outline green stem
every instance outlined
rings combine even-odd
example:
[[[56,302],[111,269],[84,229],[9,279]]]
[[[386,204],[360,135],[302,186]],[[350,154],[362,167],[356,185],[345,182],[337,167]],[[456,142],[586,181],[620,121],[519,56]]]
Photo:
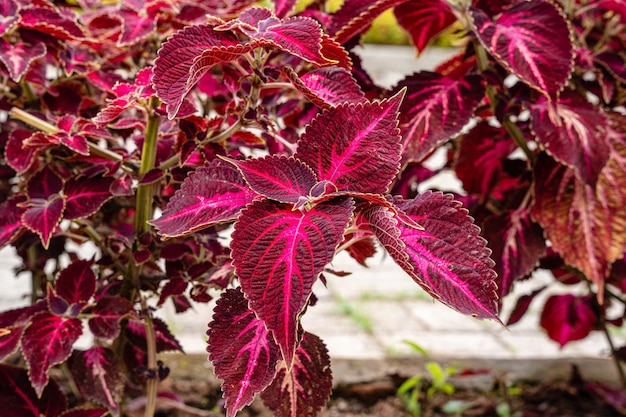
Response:
[[[152,98],[150,101],[148,118],[142,152],[141,163],[139,170],[139,176],[140,178],[155,167],[158,131],[159,131],[160,117],[153,110],[158,104],[158,98]],[[145,233],[149,230],[149,226],[147,222],[151,219],[153,211],[153,192],[154,188],[153,184],[140,184],[137,189],[135,222],[135,231],[139,234]]]
[[[156,409],[156,400],[158,392],[158,385],[159,381],[156,351],[156,336],[154,330],[154,326],[150,311],[144,296],[141,299],[142,310],[144,311],[144,320],[146,332],[147,363],[147,367],[151,372],[146,384],[146,395],[147,399],[144,417],[153,417]]]
[[[611,350],[612,356],[620,381],[622,387],[626,392],[626,375],[622,366],[619,358],[616,353],[617,352],[606,323],[606,319],[604,313],[601,313],[601,327],[604,334],[609,344]]]

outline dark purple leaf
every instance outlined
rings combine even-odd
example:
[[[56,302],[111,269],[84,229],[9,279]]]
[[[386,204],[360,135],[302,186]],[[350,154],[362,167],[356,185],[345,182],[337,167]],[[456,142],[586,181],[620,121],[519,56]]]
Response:
[[[23,334],[21,342],[23,354],[28,365],[30,378],[37,395],[41,395],[48,381],[48,372],[51,367],[64,361],[69,357],[72,351],[72,346],[82,333],[81,319],[60,317],[47,312],[40,312],[34,316]]]
[[[611,51],[606,51],[599,54],[595,55],[593,59],[599,64],[603,67],[612,75],[616,78],[622,83],[626,83],[626,61],[624,57],[615,52]]]
[[[65,205],[65,200],[61,194],[53,194],[48,199],[38,198],[32,198],[24,204],[28,207],[23,213],[21,218],[23,225],[40,237],[43,246],[47,249],[51,238],[61,221]]]
[[[289,367],[292,362],[298,342],[297,332],[299,317],[306,306],[314,283],[324,268],[333,258],[335,249],[341,241],[352,213],[353,205],[349,199],[335,200],[332,204],[319,204],[307,211],[293,210],[289,206],[272,203],[266,200],[253,203],[246,208],[237,222],[233,234],[232,251],[233,263],[243,291],[250,302],[250,307],[273,334]]]
[[[364,213],[378,239],[398,265],[402,267],[416,282],[435,298],[459,312],[481,318],[492,318],[497,320],[497,298],[496,275],[493,269],[494,263],[490,258],[490,251],[486,246],[486,241],[479,236],[479,229],[458,202],[453,200],[451,196],[440,193],[427,192],[411,200],[394,199],[394,203],[425,230],[421,230],[401,224],[388,209],[379,206],[368,209]]]
[[[67,407],[67,399],[56,382],[52,381],[46,386],[39,397],[31,385],[27,371],[24,369],[11,366],[4,364],[0,364],[0,402],[3,408],[3,417],[58,417]]]
[[[93,347],[85,351],[75,351],[70,360],[70,370],[76,384],[80,392],[84,397],[97,402],[108,407],[113,414],[118,414],[118,405],[122,397],[124,386],[124,381],[120,365],[112,350],[102,347]]]
[[[66,205],[64,214],[64,218],[68,220],[73,220],[88,217],[97,212],[103,204],[113,197],[110,189],[114,181],[114,177],[104,177],[99,175],[91,178],[77,177],[71,178],[65,185],[64,193],[66,197]]]
[[[219,299],[214,310],[213,321],[209,324],[208,337],[208,345],[209,359],[213,364],[217,376],[223,380],[222,387],[226,401],[227,416],[232,417],[245,406],[251,403],[257,393],[266,388],[272,381],[276,373],[276,365],[280,357],[280,351],[271,334],[248,307],[248,302],[239,289],[228,289]]]
[[[17,44],[12,44],[3,38],[0,38],[0,59],[9,71],[9,75],[13,81],[20,82],[25,73],[27,72],[32,62],[46,55],[47,50],[45,44],[41,43],[31,45],[21,42]]]
[[[344,102],[357,103],[366,101],[364,94],[349,71],[337,66],[328,66],[313,70],[301,76],[289,67],[283,69],[295,87],[301,92],[312,102],[319,107],[323,109],[330,107],[335,107]]]
[[[530,306],[531,302],[535,299],[535,297],[548,287],[544,286],[529,294],[523,295],[518,298],[514,307],[506,323],[506,327],[512,325],[518,322],[523,317]]]
[[[567,90],[561,96],[556,103],[543,98],[531,106],[531,124],[538,141],[549,154],[559,161],[575,169],[580,178],[593,187],[609,158],[610,148],[608,137],[608,122],[605,116],[582,96],[577,93]]]
[[[470,7],[471,22],[475,33],[488,52],[502,65],[526,83],[549,97],[554,97],[563,87],[568,79],[573,67],[574,57],[569,25],[563,13],[551,2],[543,0],[530,0],[519,2],[502,12],[494,21],[484,11]]]
[[[165,238],[179,236],[200,230],[212,225],[234,220],[239,216],[241,209],[253,200],[258,195],[249,188],[238,169],[230,163],[216,158],[203,167],[198,169],[187,177],[179,190],[174,195],[166,207],[161,217],[150,222],[159,230],[159,234]]]
[[[13,131],[9,134],[9,138],[5,147],[5,156],[7,164],[18,173],[22,174],[31,168],[37,157],[38,149],[23,146],[24,141],[32,135],[32,132],[19,129]]]
[[[0,36],[2,36],[8,31],[12,29],[18,20],[18,3],[13,0],[5,0],[0,3]]]
[[[275,417],[315,417],[328,400],[332,389],[332,375],[330,367],[330,359],[325,345],[318,337],[306,331],[303,336],[302,341],[296,352],[293,365],[290,369],[281,361],[278,367],[277,374],[272,384],[261,393],[263,401],[267,407],[273,411]]]
[[[458,80],[450,78],[431,72],[421,72],[408,77],[397,85],[394,90],[398,91],[403,88],[407,88],[406,97],[400,110],[400,125],[403,140],[402,149],[405,162],[414,161],[419,161],[429,154],[435,148],[460,133],[462,129],[470,120],[473,115],[474,110],[483,99],[485,92],[481,77],[476,75],[468,75]]]
[[[250,188],[259,194],[279,202],[296,204],[304,197],[308,196],[311,189],[317,182],[316,176],[308,166],[293,157],[289,158],[281,156],[268,156],[264,158],[251,158],[244,160],[226,160],[238,167]]]
[[[590,332],[596,323],[598,319],[597,315],[590,304],[593,300],[590,296],[586,297],[578,297],[572,294],[563,294],[550,296],[544,306],[541,316],[540,323],[541,327],[545,329],[551,339],[559,343],[561,347],[569,342],[585,338]]]
[[[189,284],[186,280],[179,277],[180,278],[173,278],[166,282],[164,286],[162,287],[160,296],[156,306],[161,306],[167,299],[171,297],[175,298],[183,294],[188,288]]]
[[[515,282],[530,273],[537,265],[541,257],[545,255],[547,249],[542,228],[530,219],[530,213],[525,209],[518,210],[489,217],[485,223],[483,236],[488,240],[489,246],[493,251],[492,257],[496,263],[495,269],[498,274],[498,293],[501,298],[510,292]]]
[[[89,301],[95,292],[96,286],[96,278],[94,273],[91,268],[94,261],[77,260],[61,271],[56,280],[55,288],[57,295],[63,298],[70,304]]]
[[[88,324],[90,329],[94,336],[105,339],[114,339],[119,335],[120,329],[120,320],[127,317],[133,309],[132,303],[128,300],[120,296],[106,296],[99,299],[92,312],[93,317],[89,319]]]
[[[311,167],[321,181],[326,180],[332,183],[340,190],[369,193],[385,193],[399,169],[400,153],[400,139],[397,123],[398,111],[405,92],[400,92],[389,99],[374,102],[341,104],[336,107],[327,109],[313,120],[307,127],[298,144],[296,157]]]
[[[25,196],[17,195],[7,200],[0,204],[0,248],[1,248],[13,242],[20,235],[23,230],[22,215],[25,209],[22,205],[26,200]]]
[[[457,20],[450,7],[444,0],[409,0],[395,7],[394,14],[400,26],[407,30],[411,37],[413,43],[420,54],[436,36]]]

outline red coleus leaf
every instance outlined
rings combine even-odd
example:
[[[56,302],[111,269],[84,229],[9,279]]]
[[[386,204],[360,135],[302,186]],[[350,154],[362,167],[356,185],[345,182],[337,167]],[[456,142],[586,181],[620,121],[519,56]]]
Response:
[[[563,87],[568,79],[573,67],[574,57],[569,25],[563,13],[551,2],[544,0],[531,0],[519,2],[502,12],[494,21],[480,9],[470,8],[470,16],[474,32],[489,53],[502,65],[526,83],[549,97],[554,97]]]
[[[601,65],[605,69],[622,83],[626,83],[626,58],[622,56],[616,52],[612,51],[606,51],[593,56],[594,61]],[[626,16],[623,18],[626,19]]]
[[[517,300],[515,306],[514,306],[506,323],[506,327],[514,324],[521,320],[524,315],[530,306],[531,302],[535,299],[537,295],[547,288],[547,286],[543,286],[529,294],[521,295]]]
[[[68,220],[73,220],[88,217],[97,212],[103,204],[113,197],[110,189],[115,180],[113,177],[104,177],[100,175],[91,178],[77,177],[71,178],[65,185],[64,192],[66,199],[66,204],[64,218]]]
[[[273,0],[274,8],[274,12],[278,18],[284,18],[295,6],[298,0]]]
[[[18,129],[11,132],[5,147],[5,157],[7,164],[17,172],[21,174],[27,171],[34,163],[37,157],[38,149],[23,146],[25,140],[27,140],[34,133],[24,130]]]
[[[0,204],[0,248],[1,248],[13,242],[21,233],[23,229],[22,216],[23,212],[26,210],[22,205],[26,200],[25,196],[17,195],[7,200]]]
[[[257,393],[266,388],[272,381],[276,373],[276,365],[280,357],[280,351],[271,334],[262,321],[258,319],[252,311],[248,309],[248,303],[240,289],[227,289],[218,300],[214,310],[213,321],[209,324],[208,337],[208,345],[209,359],[213,364],[217,376],[223,380],[222,387],[226,401],[227,416],[232,417],[245,406],[251,403]]]
[[[41,312],[32,317],[30,324],[26,327],[21,340],[22,351],[28,365],[30,378],[37,395],[41,396],[44,388],[48,382],[48,372],[51,367],[66,360],[70,356],[73,344],[82,333],[81,319],[60,317],[47,312]]]
[[[591,305],[593,301],[592,297],[579,297],[572,294],[565,294],[561,295],[552,295],[546,302],[541,314],[540,325],[547,331],[549,338],[559,343],[561,347],[569,342],[585,338],[590,332],[598,320],[597,315]]]
[[[541,257],[545,255],[547,249],[542,228],[530,219],[530,214],[525,208],[510,212],[493,216],[487,219],[483,229],[483,235],[488,241],[493,253],[492,257],[496,263],[495,269],[498,274],[498,293],[501,298],[509,293],[515,281],[522,278],[531,272],[537,265]]]
[[[555,162],[543,154],[536,160],[534,190],[535,200],[531,214],[543,228],[554,249],[566,263],[577,268],[598,285],[598,299],[603,300],[603,283],[609,272],[609,265],[622,257],[626,243],[626,198],[619,190],[626,188],[626,167],[623,161],[626,156],[626,147],[618,145],[616,154],[612,155],[607,166],[602,172],[595,188],[580,181],[572,170]]]
[[[90,329],[94,336],[105,339],[114,339],[119,335],[120,329],[120,320],[127,317],[133,309],[132,303],[128,300],[120,296],[106,296],[99,299],[97,303],[91,312],[93,316],[89,319],[88,324]]]
[[[31,29],[50,35],[58,39],[65,40],[79,39],[85,36],[83,29],[76,23],[77,17],[67,12],[62,12],[57,9],[49,7],[38,7],[34,6],[21,9],[19,13],[21,18],[19,27]]]
[[[154,18],[143,13],[139,13],[129,8],[124,8],[115,15],[120,18],[122,22],[122,30],[117,42],[118,46],[125,46],[134,45],[146,39],[154,33],[156,29],[156,22]]]
[[[462,181],[464,190],[471,194],[477,195],[484,199],[488,198],[493,190],[502,180],[504,172],[504,162],[513,151],[518,147],[504,128],[491,126],[486,121],[478,124],[467,133],[460,138],[458,149],[456,153],[454,167],[458,178]]]
[[[394,13],[399,25],[403,27],[409,33],[418,53],[422,52],[434,38],[437,35],[457,20],[450,7],[444,0],[409,0],[395,7]]]
[[[219,62],[232,60],[254,48],[251,44],[242,44],[233,33],[214,30],[216,25],[202,25],[198,26],[188,26],[176,33],[165,42],[158,52],[158,56],[155,62],[153,80],[157,96],[167,105],[168,117],[173,118],[178,112],[185,97],[202,76],[214,65]]]
[[[367,209],[364,213],[378,239],[398,265],[404,269],[415,281],[434,297],[459,312],[481,318],[492,318],[497,320],[497,298],[496,275],[493,269],[494,263],[490,258],[490,251],[486,246],[486,242],[479,234],[479,229],[458,202],[453,200],[451,196],[440,193],[427,192],[411,200],[394,199],[395,204],[424,229],[422,230],[406,226],[398,221],[387,208],[377,206]]]
[[[31,317],[39,312],[46,310],[47,306],[45,301],[40,301],[33,305],[6,311],[0,313],[0,361],[2,361],[16,350],[19,344],[24,329],[29,322]]]
[[[292,363],[298,340],[298,320],[308,302],[314,283],[324,268],[332,259],[352,214],[353,204],[349,199],[337,199],[331,203],[319,204],[307,211],[293,210],[290,206],[273,203],[267,200],[254,202],[245,209],[236,224],[231,247],[234,266],[243,291],[250,302],[250,307],[272,333],[288,366]]]
[[[152,319],[154,331],[156,338],[156,347],[157,353],[168,351],[183,351],[182,347],[171,332],[165,322],[160,319],[154,317]],[[126,336],[132,344],[143,352],[146,352],[147,347],[146,336],[146,325],[142,321],[136,320],[129,320],[126,329]]]
[[[400,153],[400,139],[397,123],[398,111],[405,92],[401,91],[389,99],[374,102],[341,104],[336,107],[327,109],[315,118],[308,126],[298,142],[296,157],[312,168],[316,173],[320,181],[329,181],[335,185],[339,191],[344,190],[369,193],[385,193],[399,169]]]
[[[309,195],[309,191],[317,182],[316,176],[308,166],[293,157],[289,158],[280,156],[268,156],[264,158],[251,158],[244,160],[227,160],[240,169],[245,180],[252,190],[261,195],[279,202],[297,204],[305,197]]]
[[[551,102],[544,98],[531,106],[531,124],[538,141],[550,155],[559,161],[575,169],[580,178],[589,185],[594,186],[601,171],[608,161],[610,150],[608,124],[606,117],[594,106],[579,94],[568,90],[563,93],[557,102]]]
[[[9,71],[9,75],[14,82],[19,82],[27,71],[33,61],[46,55],[47,50],[44,43],[38,43],[34,45],[28,44],[22,42],[15,44],[11,44],[3,38],[0,38],[0,59]]]
[[[249,188],[238,169],[231,164],[220,159],[215,159],[190,174],[183,183],[180,190],[176,192],[167,205],[161,217],[149,223],[158,228],[160,235],[167,238],[174,237],[193,232],[215,224],[234,220],[239,216],[241,209],[258,195]]]
[[[421,72],[408,77],[397,85],[395,90],[407,87],[407,94],[400,110],[400,124],[403,140],[402,148],[405,162],[419,161],[426,156],[436,147],[458,134],[469,121],[473,115],[474,110],[483,99],[485,91],[480,77],[476,75],[469,75],[457,80],[431,72]]]
[[[349,71],[337,66],[328,66],[313,70],[301,76],[289,67],[283,69],[295,87],[317,106],[323,108],[334,107],[344,102],[358,103],[366,101],[364,94]]]
[[[68,304],[72,304],[89,301],[95,292],[96,286],[96,276],[91,268],[93,261],[78,260],[73,262],[67,267],[61,271],[56,279],[55,289],[58,296],[62,297]]]
[[[332,23],[328,29],[328,33],[335,38],[338,43],[344,44],[353,37],[367,30],[375,19],[386,10],[404,2],[408,0],[345,0],[339,10],[332,15]]]
[[[18,3],[12,0],[5,0],[0,3],[0,36],[4,35],[8,31],[17,23],[19,17],[17,13],[18,11]]]
[[[332,388],[332,375],[330,365],[330,359],[325,345],[318,337],[305,331],[300,345],[296,353],[293,366],[289,369],[282,360],[279,365],[275,379],[261,394],[264,404],[271,409],[276,417],[315,417],[320,410],[327,402],[330,396]]]
[[[56,383],[52,380],[39,394],[35,392],[25,369],[15,367],[4,364],[0,364],[0,402],[3,408],[3,416],[8,417],[58,417],[67,407],[67,400],[64,393]]]
[[[118,409],[117,405],[122,397],[124,386],[124,381],[120,365],[112,350],[102,347],[93,347],[85,351],[75,351],[70,359],[69,364],[71,373],[81,394],[86,398],[97,402],[108,407],[113,414],[118,414]]]

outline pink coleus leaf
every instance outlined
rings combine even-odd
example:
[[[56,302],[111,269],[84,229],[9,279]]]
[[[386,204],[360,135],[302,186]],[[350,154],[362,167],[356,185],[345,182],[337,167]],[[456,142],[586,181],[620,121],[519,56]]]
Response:
[[[18,20],[18,3],[13,0],[5,0],[0,3],[0,36],[2,36],[16,24]]]
[[[531,105],[531,125],[538,141],[549,154],[559,161],[575,169],[580,178],[593,187],[609,158],[610,149],[607,119],[599,110],[578,93],[567,90],[560,97],[557,102],[551,102],[544,98]]]
[[[493,21],[486,13],[479,9],[471,8],[469,13],[474,32],[489,53],[502,65],[526,83],[549,97],[554,97],[563,87],[568,79],[573,67],[574,57],[569,25],[562,11],[551,2],[544,0],[530,0],[519,2],[504,11]]]
[[[190,233],[218,223],[228,222],[237,219],[242,208],[252,201],[258,195],[249,188],[239,170],[231,164],[220,159],[215,159],[190,174],[183,183],[180,190],[176,192],[167,205],[161,217],[150,222],[158,229],[161,236],[168,238]]]
[[[317,106],[323,109],[330,107],[334,107],[344,102],[358,103],[366,101],[365,96],[350,72],[338,66],[328,66],[319,68],[300,76],[292,69],[287,66],[283,69],[295,87]]]
[[[593,298],[589,296],[585,297],[579,297],[572,294],[563,294],[561,295],[553,295],[546,301],[541,315],[540,324],[543,329],[545,329],[551,339],[559,343],[561,347],[572,341],[583,339],[588,335],[598,320],[597,315],[591,305]]]
[[[56,283],[55,288],[57,295],[61,297],[70,304],[89,301],[95,292],[96,286],[96,276],[92,269],[93,261],[76,260],[60,272],[56,279]]]
[[[399,169],[400,153],[400,138],[397,124],[398,111],[405,92],[401,91],[391,98],[375,102],[341,104],[333,108],[326,109],[309,124],[298,142],[296,157],[311,167],[321,181],[327,180],[334,184],[339,191],[345,190],[369,193],[385,193]]]
[[[27,199],[21,195],[17,195],[7,200],[0,204],[0,248],[1,248],[13,242],[21,233],[24,229],[22,218],[22,214],[26,210],[22,205]]]
[[[3,408],[2,412],[4,417],[59,417],[67,407],[67,399],[63,392],[55,381],[51,381],[39,395],[35,391],[29,380],[29,375],[25,369],[15,367],[4,364],[0,364],[0,402]]]
[[[394,14],[400,26],[407,30],[418,52],[420,54],[436,36],[457,20],[450,7],[444,0],[409,0],[395,7]]]
[[[137,43],[146,39],[154,33],[156,29],[156,22],[154,18],[143,13],[139,13],[129,8],[124,8],[116,14],[122,21],[122,30],[117,42],[118,46],[128,46],[137,44]]]
[[[70,40],[83,38],[85,34],[81,26],[76,23],[77,17],[68,13],[64,13],[55,8],[49,7],[40,7],[35,6],[24,8],[20,10],[20,27],[31,29],[50,35],[58,39],[65,40]]]
[[[204,74],[214,65],[219,62],[232,60],[252,49],[252,45],[243,45],[233,33],[214,30],[215,25],[202,25],[198,26],[188,26],[173,35],[162,46],[158,52],[158,56],[155,62],[153,80],[157,96],[167,105],[168,118],[173,119],[178,112],[185,97]]]
[[[252,311],[248,309],[248,303],[240,289],[229,289],[222,294],[215,307],[212,321],[207,332],[209,359],[213,364],[217,376],[223,380],[222,387],[226,401],[227,416],[232,417],[245,406],[251,403],[257,393],[266,388],[272,381],[276,373],[276,365],[280,357],[280,351],[271,334],[262,321],[258,319]]]
[[[132,303],[128,300],[120,296],[105,296],[99,299],[97,303],[90,312],[92,316],[88,321],[89,327],[94,336],[105,339],[114,339],[120,334],[120,322],[123,318],[127,318],[131,313],[133,309]]]
[[[113,351],[107,348],[95,346],[85,351],[75,351],[69,361],[69,367],[72,375],[80,392],[84,397],[97,402],[108,407],[113,414],[118,414],[118,409],[117,405],[122,397],[124,386],[124,381],[120,365]]]
[[[382,13],[386,10],[405,2],[406,0],[348,0],[343,2],[341,7],[332,16],[332,23],[328,29],[328,33],[340,44],[344,44],[352,38],[368,29],[373,21]]]
[[[297,2],[296,0],[273,0],[274,6],[274,12],[277,17],[283,18],[290,13],[295,6]]]
[[[348,199],[338,199],[329,204],[319,204],[307,211],[293,210],[290,206],[274,203],[266,200],[254,202],[245,209],[236,224],[231,247],[234,266],[243,291],[250,302],[250,307],[273,334],[289,367],[298,343],[298,322],[312,292],[312,286],[325,267],[333,258],[335,249],[341,241],[353,210],[353,203]]]
[[[397,85],[394,90],[407,87],[406,97],[400,110],[400,127],[402,132],[403,142],[402,147],[404,162],[419,161],[426,156],[435,148],[460,133],[462,129],[470,120],[473,115],[474,110],[483,99],[485,91],[481,77],[476,75],[468,75],[458,80],[435,73],[423,71],[408,77]]]
[[[603,298],[604,281],[609,272],[609,265],[622,257],[626,243],[626,198],[619,190],[626,188],[626,146],[617,144],[616,150],[601,173],[595,188],[580,181],[573,170],[557,163],[545,154],[541,154],[535,164],[534,204],[531,213],[534,219],[543,227],[552,247],[563,259],[566,263],[577,268],[598,286],[598,295],[600,302]]]
[[[316,176],[311,169],[299,160],[282,156],[268,156],[263,158],[251,158],[244,160],[227,160],[239,169],[250,188],[259,194],[279,202],[296,204],[304,197],[308,196],[310,190],[317,182]]]
[[[66,204],[64,218],[68,220],[73,220],[88,217],[97,212],[103,204],[113,197],[110,189],[115,179],[112,177],[104,177],[100,175],[91,178],[79,177],[72,177],[65,185],[64,192],[66,199]]]
[[[11,132],[5,147],[5,154],[4,154],[7,164],[18,173],[25,173],[33,164],[37,157],[38,149],[23,146],[25,140],[32,136],[32,132],[20,129],[18,129]]]
[[[531,272],[537,265],[541,257],[545,255],[547,249],[542,228],[530,218],[530,213],[525,208],[510,212],[492,216],[485,222],[483,235],[488,241],[493,253],[492,257],[496,263],[495,269],[498,274],[498,293],[501,298],[509,293],[515,281],[522,278]]]
[[[0,59],[9,71],[9,75],[14,82],[19,82],[27,71],[33,61],[46,55],[47,50],[44,43],[38,43],[34,45],[26,44],[22,42],[13,45],[3,38],[0,38]]]
[[[23,331],[29,322],[31,317],[36,314],[47,309],[46,301],[39,301],[35,305],[5,311],[0,313],[0,361],[2,361],[15,351],[19,345]]]
[[[490,251],[486,246],[486,242],[479,234],[479,229],[461,205],[450,196],[439,192],[428,192],[418,196],[411,200],[404,200],[398,197],[393,199],[395,205],[423,227],[423,230],[405,226],[399,222],[388,209],[377,205],[363,212],[378,239],[398,265],[404,269],[416,282],[435,298],[459,312],[483,319],[488,318],[499,320],[497,316],[497,298],[496,275],[493,269],[494,263],[490,258]]]
[[[332,389],[332,375],[330,365],[330,359],[325,344],[315,335],[305,332],[300,345],[297,349],[293,366],[289,369],[282,360],[279,365],[275,379],[261,394],[264,404],[273,411],[275,417],[315,417],[328,400]]]
[[[23,354],[28,365],[31,382],[38,396],[40,396],[49,379],[48,372],[51,367],[64,361],[70,356],[74,342],[78,339],[82,332],[81,320],[76,318],[66,318],[54,315],[48,312],[40,312],[34,316],[23,334],[21,342]]]

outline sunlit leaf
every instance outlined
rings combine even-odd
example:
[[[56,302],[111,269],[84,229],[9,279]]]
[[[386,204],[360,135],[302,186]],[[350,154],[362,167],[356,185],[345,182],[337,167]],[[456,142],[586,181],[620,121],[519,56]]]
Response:
[[[449,5],[444,0],[409,0],[395,7],[394,12],[399,25],[400,25],[409,32],[413,43],[419,53],[423,51],[436,36],[457,20],[455,16],[452,12]]]

